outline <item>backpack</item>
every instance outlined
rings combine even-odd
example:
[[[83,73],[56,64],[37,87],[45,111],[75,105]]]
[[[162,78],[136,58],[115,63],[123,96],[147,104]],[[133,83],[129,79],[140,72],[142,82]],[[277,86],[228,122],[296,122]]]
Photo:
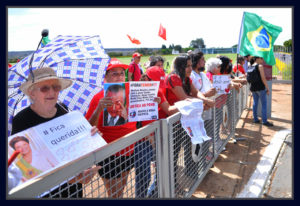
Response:
[[[128,67],[125,71],[125,82],[128,82],[128,69],[129,71]],[[132,74],[132,79],[134,79],[135,67],[134,65],[134,70]]]
[[[255,84],[261,80],[261,79],[258,68],[258,63],[257,65],[248,67],[247,74],[247,82],[251,84]]]

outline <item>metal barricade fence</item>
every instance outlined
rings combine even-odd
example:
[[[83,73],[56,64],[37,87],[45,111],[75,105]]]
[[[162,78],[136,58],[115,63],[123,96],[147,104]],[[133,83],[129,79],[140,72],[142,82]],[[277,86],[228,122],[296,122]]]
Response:
[[[11,192],[7,197],[10,198],[165,198],[190,197],[197,188],[230,139],[234,136],[236,123],[243,109],[245,109],[248,96],[248,87],[244,86],[238,93],[234,88],[229,94],[216,97],[216,105],[212,110],[212,119],[204,121],[204,125],[207,133],[212,139],[195,147],[201,152],[199,161],[194,161],[192,157],[192,144],[190,138],[182,127],[180,121],[181,115],[178,113],[160,121],[156,121],[129,134],[85,156],[62,167],[58,168],[39,178],[25,183]],[[96,175],[91,176],[87,169],[92,169],[97,170]],[[119,152],[126,150],[125,154],[119,155],[113,155]],[[95,166],[100,164],[101,172]]]

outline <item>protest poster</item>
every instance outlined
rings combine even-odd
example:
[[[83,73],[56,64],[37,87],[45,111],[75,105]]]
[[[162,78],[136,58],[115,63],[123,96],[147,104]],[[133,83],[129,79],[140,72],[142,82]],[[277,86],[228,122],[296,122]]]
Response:
[[[181,114],[181,124],[187,133],[191,138],[192,145],[193,144],[200,144],[208,140],[211,140],[211,138],[207,136],[206,131],[204,127],[204,122],[202,118],[203,108],[203,101],[199,99],[192,99],[190,100],[183,100],[175,103],[176,108],[177,107]]]
[[[104,109],[103,114],[103,126],[113,126],[122,125],[128,122],[128,117],[127,112],[128,108],[127,107],[126,102],[128,102],[128,83],[105,83],[104,86],[104,97],[111,97],[113,102],[113,106]]]
[[[157,120],[158,118],[158,103],[154,102],[154,98],[158,96],[157,95],[159,87],[159,81],[139,81],[133,82],[129,82],[129,107],[128,111],[129,117],[128,115],[129,122],[139,121],[152,120]]]
[[[44,175],[54,169],[79,158],[107,144],[105,140],[98,134],[91,136],[91,126],[88,121],[84,118],[83,114],[77,111],[72,111],[62,116],[15,134],[8,137],[8,159],[16,150],[20,151],[13,163],[21,170],[22,174],[21,184],[31,179],[37,178],[42,175]]]
[[[229,85],[231,81],[230,76],[231,75],[213,75],[213,86],[216,90],[218,95],[219,94],[228,94],[230,92]]]

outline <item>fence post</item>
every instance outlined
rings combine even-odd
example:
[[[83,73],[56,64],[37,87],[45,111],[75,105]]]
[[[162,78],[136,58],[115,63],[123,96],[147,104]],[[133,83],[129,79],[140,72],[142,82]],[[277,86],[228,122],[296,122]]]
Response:
[[[173,164],[172,157],[170,157],[171,152],[170,149],[169,130],[168,123],[167,119],[161,119],[160,122],[160,128],[161,126],[160,132],[160,136],[161,148],[160,152],[161,156],[157,157],[157,162],[159,165],[158,175],[158,179],[160,191],[159,197],[164,198],[170,198],[171,196],[171,172],[173,169]]]

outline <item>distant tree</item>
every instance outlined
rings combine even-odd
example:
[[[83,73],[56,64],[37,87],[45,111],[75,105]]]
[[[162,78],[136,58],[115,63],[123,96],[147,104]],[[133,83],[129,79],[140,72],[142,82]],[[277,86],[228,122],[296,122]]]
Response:
[[[169,45],[169,49],[172,49],[170,50],[174,49],[174,44],[170,44],[172,45]]]
[[[161,48],[162,49],[167,49],[166,45],[163,44]]]
[[[292,39],[286,41],[282,44],[286,47],[292,47]]]
[[[201,48],[199,49],[203,48],[206,48],[206,44],[205,46],[203,38],[197,38],[196,40],[192,40],[190,43],[190,47],[195,48]]]
[[[174,48],[175,50],[181,52],[182,50],[182,46],[180,45],[175,45]]]
[[[233,48],[237,48],[238,44],[236,44],[231,47]]]

